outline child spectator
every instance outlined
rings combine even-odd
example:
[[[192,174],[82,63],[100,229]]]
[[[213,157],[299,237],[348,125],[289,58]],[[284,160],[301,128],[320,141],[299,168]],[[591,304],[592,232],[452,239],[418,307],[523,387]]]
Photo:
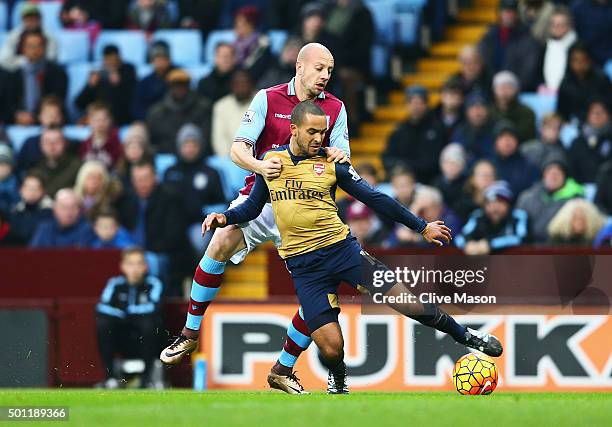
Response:
[[[106,209],[100,211],[93,220],[93,228],[95,233],[95,237],[91,245],[92,248],[97,249],[124,249],[134,245],[134,243],[126,229],[120,226],[117,215],[115,212],[110,209]]]
[[[107,388],[118,388],[119,382],[114,367],[114,358],[117,353],[128,354],[132,357],[137,356],[145,361],[145,370],[141,378],[141,388],[154,386],[151,382],[151,374],[154,361],[157,357],[159,350],[158,338],[156,332],[161,322],[160,305],[160,300],[163,289],[161,281],[155,277],[147,274],[148,267],[144,251],[135,247],[123,251],[121,259],[120,268],[122,275],[110,278],[104,290],[96,307],[96,324],[99,350],[106,372],[107,379],[103,385]]]
[[[112,169],[123,154],[123,150],[119,138],[117,128],[113,127],[112,115],[110,109],[106,104],[99,102],[94,102],[88,106],[87,110],[88,114],[88,122],[92,129],[92,133],[90,137],[82,143],[79,153],[82,161],[97,160],[103,163],[108,169]]]
[[[48,220],[52,219],[53,200],[49,196],[45,194],[44,182],[40,176],[33,174],[28,174],[23,179],[20,189],[20,200],[13,209],[10,214],[10,223],[16,242],[20,245],[27,245],[30,241],[38,224]]]

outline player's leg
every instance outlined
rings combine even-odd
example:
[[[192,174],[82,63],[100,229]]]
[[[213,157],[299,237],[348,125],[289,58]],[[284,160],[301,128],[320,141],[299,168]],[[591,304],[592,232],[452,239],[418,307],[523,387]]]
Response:
[[[476,349],[490,356],[497,357],[502,354],[503,348],[499,340],[494,335],[478,331],[467,327],[459,323],[450,315],[434,303],[421,303],[415,298],[414,302],[388,303],[387,305],[399,313],[415,320],[422,324],[451,335],[457,343]],[[404,283],[386,283],[381,287],[375,288],[367,278],[373,277],[373,271],[385,271],[389,268],[384,264],[361,249],[358,255],[362,258],[361,269],[358,275],[353,271],[348,272],[347,282],[355,285],[363,283],[367,291],[371,294],[377,292],[387,296],[399,296],[413,293]]]
[[[192,352],[196,349],[201,323],[206,310],[219,291],[220,286],[226,263],[230,260],[236,264],[240,263],[246,255],[260,244],[267,241],[273,241],[277,247],[281,242],[279,233],[275,223],[273,211],[270,204],[266,204],[261,213],[255,220],[245,224],[231,226],[216,230],[205,254],[202,258],[197,268],[193,279],[186,324],[181,333],[172,344],[162,351],[160,358],[165,364],[174,364],[179,363],[183,356]],[[245,201],[248,196],[241,195],[229,206],[232,207]]]
[[[291,394],[309,394],[304,389],[295,375],[293,369],[296,362],[301,353],[306,350],[312,341],[308,328],[305,322],[302,308],[300,307],[294,316],[287,330],[287,334],[283,349],[276,363],[272,368],[268,376],[268,382],[271,388],[279,389]]]
[[[344,342],[340,326],[338,322],[338,309],[330,309],[314,318],[309,323],[314,330],[311,334],[313,339],[319,350],[321,358],[329,371],[327,390],[328,394],[349,394],[347,381],[346,366],[344,362]]]
[[[163,350],[159,359],[166,364],[178,364],[182,358],[196,349],[201,323],[206,310],[218,293],[226,263],[236,252],[246,248],[243,232],[238,226],[231,226],[216,230],[206,251],[196,268],[192,283],[186,323],[179,337],[170,345]]]
[[[291,373],[301,353],[306,350],[312,341],[309,331],[304,320],[303,312],[300,307],[293,317],[292,321],[289,325],[287,330],[286,339],[279,357],[276,363],[272,369],[272,372],[281,375],[287,375]]]

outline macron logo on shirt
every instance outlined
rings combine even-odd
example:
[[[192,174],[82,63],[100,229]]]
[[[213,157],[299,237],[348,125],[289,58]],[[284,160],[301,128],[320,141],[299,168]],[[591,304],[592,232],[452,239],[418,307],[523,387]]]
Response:
[[[285,114],[275,113],[274,116],[276,118],[291,120],[291,114]]]

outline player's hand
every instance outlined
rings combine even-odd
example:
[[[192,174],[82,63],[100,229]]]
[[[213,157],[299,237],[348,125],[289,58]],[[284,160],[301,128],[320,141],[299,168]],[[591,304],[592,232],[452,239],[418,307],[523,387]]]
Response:
[[[326,147],[324,149],[327,155],[327,161],[329,162],[340,163],[344,163],[349,162],[350,159],[344,151],[336,147]]]
[[[266,160],[261,161],[259,168],[256,172],[261,175],[265,178],[271,180],[279,177],[281,172],[282,166],[282,160],[277,157],[273,157]]]
[[[439,246],[443,246],[445,242],[447,245],[452,238],[451,235],[451,230],[446,226],[445,226],[443,221],[438,220],[428,223],[425,229],[422,233],[423,237],[430,243],[434,243]]]
[[[202,224],[202,237],[208,231],[217,228],[224,228],[227,224],[227,219],[225,215],[217,213],[210,213],[205,219]]]

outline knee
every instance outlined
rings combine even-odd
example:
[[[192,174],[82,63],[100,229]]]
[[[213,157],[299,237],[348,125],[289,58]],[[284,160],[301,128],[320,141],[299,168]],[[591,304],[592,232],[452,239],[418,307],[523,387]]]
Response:
[[[224,228],[222,229],[217,229],[210,242],[207,248],[206,253],[207,256],[217,261],[226,262],[231,258],[236,251],[236,246],[234,243],[234,239],[230,238],[229,234],[232,231],[228,228]]]
[[[322,356],[325,360],[330,362],[334,364],[338,363],[344,359],[343,343],[341,339],[339,340],[335,340],[325,343],[319,347],[320,352]]]

